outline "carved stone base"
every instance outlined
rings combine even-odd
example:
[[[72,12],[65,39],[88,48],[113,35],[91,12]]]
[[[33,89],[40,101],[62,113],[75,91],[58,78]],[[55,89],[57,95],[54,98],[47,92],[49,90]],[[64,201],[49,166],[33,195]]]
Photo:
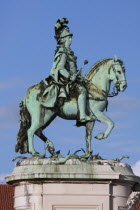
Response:
[[[15,186],[15,202],[14,206],[15,210],[84,210],[127,210],[126,204],[129,197],[135,184],[140,182],[140,177],[135,176],[132,171],[130,165],[123,163],[118,163],[117,161],[109,160],[90,160],[85,163],[75,159],[68,160],[64,165],[54,165],[51,159],[35,157],[31,157],[21,161],[17,163],[12,174],[6,177],[7,183]]]

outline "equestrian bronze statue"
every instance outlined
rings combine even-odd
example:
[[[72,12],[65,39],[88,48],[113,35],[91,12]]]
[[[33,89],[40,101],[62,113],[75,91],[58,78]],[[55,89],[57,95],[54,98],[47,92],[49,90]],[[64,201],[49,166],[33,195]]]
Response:
[[[113,81],[115,91],[110,95],[113,96],[117,95],[118,91],[123,91],[126,89],[127,85],[124,65],[122,61],[116,57],[101,60],[93,65],[88,71],[84,77],[81,72],[77,67],[77,58],[74,53],[70,48],[73,35],[70,31],[68,25],[68,21],[65,17],[61,19],[58,19],[55,25],[55,38],[57,42],[57,46],[55,52],[53,65],[49,76],[43,81],[29,88],[24,99],[20,104],[20,129],[17,136],[17,142],[15,148],[16,152],[20,152],[21,154],[28,153],[32,155],[39,155],[39,153],[35,150],[33,140],[34,135],[36,135],[47,144],[47,148],[52,157],[56,157],[57,153],[53,144],[43,133],[42,131],[58,116],[66,120],[76,120],[77,127],[81,126],[85,126],[86,130],[86,150],[85,155],[90,156],[92,152],[91,143],[93,127],[96,120],[107,125],[107,130],[103,133],[99,133],[95,138],[99,140],[107,138],[111,132],[114,126],[114,122],[105,115],[104,111],[108,104],[108,100],[111,82]]]

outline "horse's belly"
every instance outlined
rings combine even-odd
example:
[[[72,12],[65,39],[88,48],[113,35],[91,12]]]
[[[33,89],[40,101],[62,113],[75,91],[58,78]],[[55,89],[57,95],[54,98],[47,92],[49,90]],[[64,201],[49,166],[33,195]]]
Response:
[[[71,120],[75,120],[77,119],[78,111],[78,107],[76,99],[75,98],[70,101],[64,103],[64,104],[60,109],[60,111],[58,115],[62,118],[65,119]]]

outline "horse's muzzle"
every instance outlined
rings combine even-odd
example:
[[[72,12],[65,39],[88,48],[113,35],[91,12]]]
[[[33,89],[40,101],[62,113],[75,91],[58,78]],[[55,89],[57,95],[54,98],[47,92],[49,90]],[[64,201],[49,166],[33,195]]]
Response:
[[[117,91],[121,91],[122,92],[127,88],[127,84],[125,80],[123,81],[118,81],[115,86],[117,90]]]
[[[122,82],[120,85],[120,91],[124,92],[123,91],[127,88],[127,83],[126,82]]]
[[[127,87],[127,84],[126,83],[123,87],[124,91]]]

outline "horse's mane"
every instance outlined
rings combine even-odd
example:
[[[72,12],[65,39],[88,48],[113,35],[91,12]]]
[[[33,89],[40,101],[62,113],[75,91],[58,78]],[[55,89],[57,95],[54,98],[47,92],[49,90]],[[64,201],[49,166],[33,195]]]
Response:
[[[95,75],[97,71],[97,70],[107,62],[113,59],[111,58],[106,58],[108,59],[103,59],[95,63],[88,71],[85,76],[86,78],[90,79],[91,74],[94,72]]]
[[[103,59],[95,63],[88,71],[85,76],[86,78],[90,79],[90,77],[93,73],[94,71],[94,76],[99,69],[100,68],[107,62],[113,59],[114,58],[106,58],[108,59]],[[118,59],[116,60],[118,61],[122,64],[123,64],[122,60]]]

